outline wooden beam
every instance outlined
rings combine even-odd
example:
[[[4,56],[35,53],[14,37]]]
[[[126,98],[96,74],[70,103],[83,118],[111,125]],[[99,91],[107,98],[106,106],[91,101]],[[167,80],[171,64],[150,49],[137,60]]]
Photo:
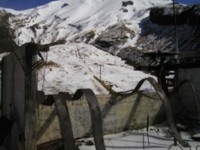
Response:
[[[64,150],[75,150],[77,149],[75,145],[75,142],[73,134],[72,127],[69,114],[66,102],[66,99],[63,98],[61,94],[53,96],[54,97],[56,109],[58,116],[60,126],[60,130],[62,137],[64,145]]]
[[[24,108],[25,124],[25,150],[37,150],[37,112],[37,104],[36,100],[37,92],[36,71],[34,70],[32,70],[32,66],[36,61],[36,57],[34,53],[35,48],[36,48],[35,44],[29,44],[26,46],[25,55],[25,63],[24,65],[26,70],[25,71],[25,104]]]

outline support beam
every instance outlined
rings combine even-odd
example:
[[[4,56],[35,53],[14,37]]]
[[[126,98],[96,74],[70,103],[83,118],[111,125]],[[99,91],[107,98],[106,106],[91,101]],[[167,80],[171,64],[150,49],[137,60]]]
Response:
[[[37,110],[36,93],[37,89],[36,74],[35,70],[31,70],[33,65],[36,61],[36,57],[34,53],[34,52],[36,49],[36,45],[34,44],[29,44],[26,46],[25,55],[25,62],[24,66],[25,70],[25,106],[24,110],[25,120],[25,150],[37,150]]]

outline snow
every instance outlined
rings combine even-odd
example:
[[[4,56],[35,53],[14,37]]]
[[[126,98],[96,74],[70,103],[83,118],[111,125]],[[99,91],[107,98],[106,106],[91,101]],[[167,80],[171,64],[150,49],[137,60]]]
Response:
[[[10,25],[15,31],[15,42],[19,45],[33,41],[40,44],[46,44],[64,39],[66,43],[61,45],[51,46],[48,54],[43,54],[49,64],[45,67],[40,67],[38,77],[39,81],[38,86],[38,90],[44,90],[46,94],[54,94],[61,91],[73,93],[79,88],[91,88],[97,94],[107,94],[110,92],[102,85],[110,86],[115,92],[129,90],[134,88],[141,79],[151,76],[142,72],[134,70],[134,68],[126,64],[121,58],[111,55],[96,48],[91,44],[101,33],[109,28],[109,27],[119,23],[123,23],[130,29],[136,33],[135,38],[129,38],[128,41],[120,47],[134,46],[141,32],[141,29],[139,25],[142,20],[149,15],[149,8],[154,6],[168,4],[172,2],[171,0],[135,0],[132,5],[122,6],[122,0],[57,0],[42,6],[22,11],[17,11],[8,9],[4,9],[16,15],[16,16],[9,18]],[[89,32],[94,32],[94,36],[89,43],[84,43],[84,39],[77,42],[75,39]],[[140,90],[151,90],[152,88],[147,82]],[[101,67],[101,78],[100,75],[100,65]],[[128,12],[124,12],[125,8]],[[98,80],[102,80],[101,84]]]
[[[54,1],[43,6],[38,7],[34,9],[26,10],[19,13],[12,12],[17,15],[17,18],[23,20],[27,26],[23,27],[16,27],[15,19],[10,21],[13,27],[17,28],[16,35],[20,34],[15,41],[20,45],[26,42],[30,42],[30,39],[34,39],[42,44],[50,43],[55,40],[63,39],[70,40],[76,36],[87,31],[94,30],[96,34],[99,34],[108,27],[120,22],[129,22],[134,28],[134,30],[139,31],[140,29],[138,23],[145,17],[147,17],[149,12],[148,9],[154,6],[168,4],[172,2],[171,0],[141,0],[133,1],[134,4],[126,6],[127,7],[122,6],[122,0],[63,0],[58,1]],[[41,27],[40,32],[37,32],[36,35],[30,33],[29,38],[24,38],[28,35],[23,36],[23,34],[33,32],[29,27],[36,25],[37,23]],[[135,37],[132,42],[133,46],[138,37]],[[124,8],[128,10],[128,12],[123,12]],[[46,25],[47,29],[43,29]],[[60,30],[62,30],[62,34],[60,34]],[[77,25],[81,28],[76,28]]]
[[[135,46],[141,30],[139,23],[143,19],[149,15],[149,8],[158,5],[162,5],[171,3],[171,0],[141,0],[133,1],[133,5],[122,6],[122,0],[57,0],[36,8],[34,8],[22,11],[17,11],[9,9],[4,10],[17,15],[9,19],[10,27],[14,29],[16,37],[15,42],[19,45],[33,41],[40,44],[46,44],[64,39],[66,43],[61,45],[51,46],[48,54],[43,54],[49,64],[45,67],[40,67],[38,77],[39,81],[38,86],[39,91],[43,89],[46,94],[55,94],[61,91],[73,93],[79,88],[90,88],[97,94],[107,94],[110,92],[103,85],[110,87],[115,91],[126,91],[134,88],[141,79],[151,76],[142,72],[134,70],[134,68],[128,65],[120,58],[106,53],[90,44],[104,31],[111,26],[119,23],[123,23],[130,29],[136,33],[135,38],[129,38],[128,41],[120,47]],[[89,32],[94,32],[94,38],[88,43],[84,43],[84,40],[76,42],[75,38],[83,36]],[[145,83],[141,90],[152,90],[152,87],[147,83]],[[100,65],[101,67],[101,78],[100,75]],[[128,12],[124,12],[125,8]]]
[[[112,55],[106,52],[102,51],[91,45],[86,44],[82,43],[67,43],[64,45],[59,45],[51,47],[48,53],[48,62],[54,62],[54,65],[43,67],[38,70],[39,74],[38,78],[39,80],[38,89],[43,90],[47,94],[55,94],[61,91],[66,92],[73,93],[79,88],[91,88],[97,94],[108,94],[109,92],[95,77],[101,80],[109,86],[112,85],[112,89],[117,92],[122,91],[126,91],[134,88],[141,78],[145,78],[151,76],[140,71],[135,71],[134,68],[128,65],[120,58]],[[147,83],[142,86],[141,90],[148,90],[153,88]],[[101,66],[101,78],[100,75],[100,64]],[[47,54],[43,54],[45,59]]]
[[[4,10],[16,15],[9,20],[12,28],[15,30],[16,37],[15,42],[19,45],[29,42],[33,39],[36,43],[45,44],[58,41],[62,39],[66,40],[66,44],[51,46],[48,53],[42,53],[47,65],[42,65],[38,70],[38,90],[43,90],[47,94],[56,94],[60,92],[68,92],[73,94],[78,88],[90,88],[97,94],[107,94],[110,92],[101,84],[104,83],[115,91],[127,91],[134,88],[141,79],[152,76],[143,72],[134,70],[132,66],[127,65],[121,58],[112,55],[97,48],[90,44],[80,40],[77,44],[73,38],[83,35],[88,32],[93,31],[95,34],[94,39],[109,27],[118,23],[123,23],[130,29],[134,31],[136,35],[133,39],[129,38],[127,42],[120,47],[134,46],[141,32],[141,28],[139,25],[144,18],[148,17],[150,8],[154,6],[163,5],[172,3],[172,0],[134,0],[134,5],[122,6],[122,0],[58,0],[39,7],[22,11],[17,11],[0,7],[0,10]],[[105,145],[107,150],[144,149],[153,150],[157,149],[162,150],[167,150],[173,143],[173,138],[167,136],[168,128],[161,126],[151,126],[147,137],[147,133],[146,129],[123,132],[117,134],[104,136]],[[184,139],[188,141],[191,146],[191,150],[196,149],[198,142],[193,141],[188,133],[182,132],[181,134]],[[84,141],[80,147],[80,150],[95,150],[94,146],[86,146]],[[146,82],[141,88],[141,90],[152,90],[152,87]],[[0,54],[0,58],[3,58],[8,53]],[[80,139],[83,141],[94,140],[91,138],[87,139]],[[172,149],[181,149],[178,147],[172,147]],[[128,12],[123,12],[126,8]],[[100,73],[100,66],[101,68],[101,76]]]
[[[186,150],[188,149],[195,150],[199,148],[200,146],[199,142],[192,140],[187,132],[181,132],[181,135],[184,140],[188,142],[191,147],[189,148],[184,148],[179,145],[178,146],[174,146],[174,140],[172,136],[170,135],[168,127],[164,125],[160,125],[156,126],[151,126],[149,127],[149,131],[147,133],[147,129],[144,129],[129,131],[122,132],[117,134],[109,135],[104,136],[104,141],[106,148],[106,150],[124,150],[128,149],[141,150],[145,149],[150,150],[167,150],[169,149],[174,150],[178,150],[182,149]],[[88,141],[92,141],[94,144],[93,138],[88,138],[86,139],[80,139],[78,143],[81,143],[81,146],[79,146],[80,150],[95,150],[95,145],[89,146],[85,144]]]

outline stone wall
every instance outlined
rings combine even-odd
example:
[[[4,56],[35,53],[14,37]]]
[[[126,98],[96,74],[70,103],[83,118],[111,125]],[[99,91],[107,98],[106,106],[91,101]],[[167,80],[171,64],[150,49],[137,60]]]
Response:
[[[98,101],[100,105],[102,114],[103,122],[103,128],[104,134],[110,134],[120,132],[124,130],[141,128],[146,126],[147,120],[147,116],[149,115],[150,124],[154,123],[158,118],[158,120],[163,119],[163,109],[161,110],[162,103],[160,99],[153,94],[146,96],[140,93],[141,94],[137,94],[127,97],[116,97],[108,95],[101,95],[97,96]],[[40,105],[38,115],[39,115],[38,126],[38,144],[43,143],[57,139],[61,138],[58,119],[56,113],[55,106],[44,106]],[[91,122],[89,109],[86,101],[83,96],[79,101],[68,101],[67,104],[73,128],[74,137],[76,138],[85,136],[86,135],[91,135]]]

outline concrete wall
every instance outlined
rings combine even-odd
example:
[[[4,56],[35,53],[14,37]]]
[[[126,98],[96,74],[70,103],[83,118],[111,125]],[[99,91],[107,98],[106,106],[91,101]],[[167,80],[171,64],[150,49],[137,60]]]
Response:
[[[100,105],[102,113],[104,134],[108,134],[120,132],[124,130],[141,128],[146,126],[147,118],[148,114],[150,119],[150,125],[154,122],[159,112],[159,117],[162,118],[162,113],[160,113],[160,110],[162,103],[160,99],[155,97],[155,93],[153,98],[147,97],[140,94],[136,94],[128,97],[112,97],[109,95],[103,95],[97,96],[98,101]],[[39,111],[38,116],[39,114],[38,127],[38,144],[42,143],[61,138],[58,119],[56,115],[55,106],[39,106]],[[89,109],[86,101],[84,97],[78,101],[68,101],[67,103],[73,128],[74,138],[81,137],[85,135],[90,134],[91,130],[91,122]]]

